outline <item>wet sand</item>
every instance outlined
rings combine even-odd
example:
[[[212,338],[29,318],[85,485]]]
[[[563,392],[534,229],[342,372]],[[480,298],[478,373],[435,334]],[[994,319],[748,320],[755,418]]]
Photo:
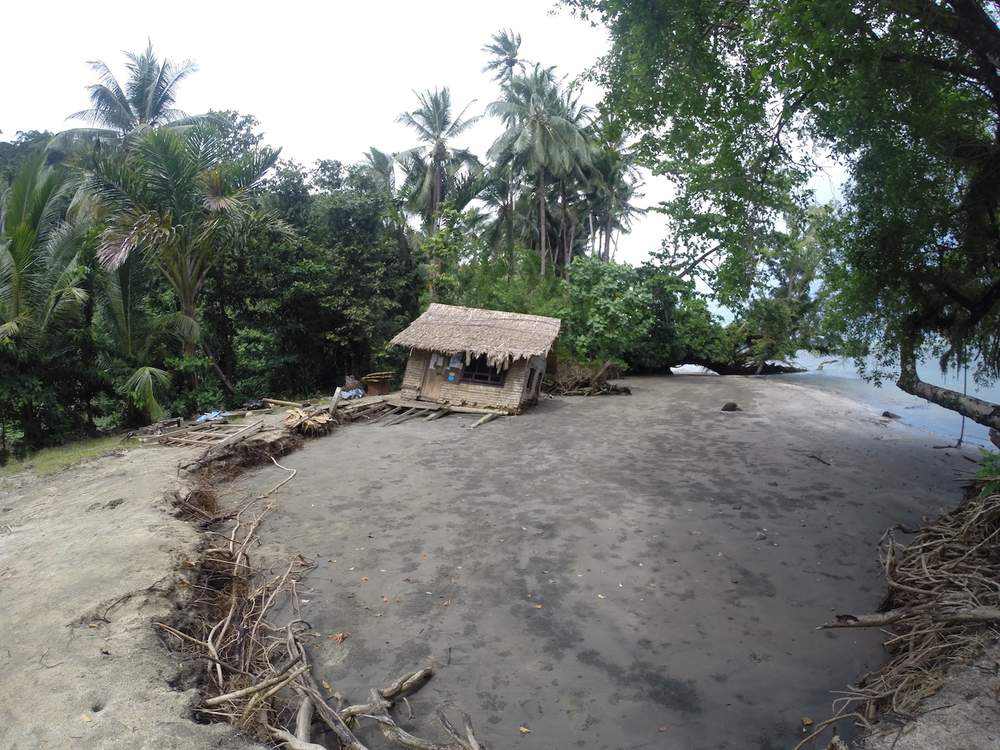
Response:
[[[267,556],[297,551],[318,562],[301,591],[303,614],[322,636],[315,642],[316,672],[351,701],[425,663],[437,667],[436,677],[411,702],[415,717],[403,724],[420,736],[441,737],[433,712],[438,705],[469,711],[482,738],[493,748],[789,748],[801,737],[801,718],[826,718],[832,694],[881,660],[878,633],[813,629],[837,612],[872,611],[884,590],[874,551],[883,529],[939,514],[960,501],[955,472],[975,468],[956,450],[932,450],[936,438],[879,417],[873,409],[808,386],[762,378],[632,378],[633,397],[548,399],[526,414],[469,430],[473,416],[391,426],[352,425],[283,459],[299,475],[275,495],[277,508],[261,529]],[[246,475],[233,486],[233,495],[270,488],[286,474],[271,466]],[[725,414],[718,407],[732,399],[745,411]],[[330,635],[346,632],[351,636],[340,644]]]

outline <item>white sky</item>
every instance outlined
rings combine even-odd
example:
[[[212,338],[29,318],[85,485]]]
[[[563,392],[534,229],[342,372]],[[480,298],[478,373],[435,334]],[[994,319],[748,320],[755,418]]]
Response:
[[[218,2],[178,0],[165,5],[109,0],[96,9],[87,3],[66,3],[56,11],[50,4],[18,3],[5,9],[5,27],[10,30],[0,47],[0,69],[3,73],[0,139],[11,139],[18,130],[59,130],[83,123],[66,120],[66,115],[89,107],[85,86],[95,80],[86,60],[102,59],[124,80],[122,49],[141,51],[149,37],[160,57],[194,60],[200,69],[179,88],[178,106],[191,115],[213,109],[231,109],[257,116],[269,144],[282,147],[284,156],[308,164],[321,157],[356,162],[370,145],[391,152],[416,145],[412,134],[395,120],[399,113],[416,105],[412,90],[448,85],[459,108],[475,98],[469,113],[480,113],[497,95],[496,85],[481,70],[488,56],[480,50],[500,28],[512,28],[523,36],[522,53],[526,59],[556,66],[560,73],[578,76],[607,49],[607,32],[572,17],[546,0],[399,2]],[[617,259],[638,262],[659,245],[665,229],[661,215],[654,214],[638,219],[631,234],[621,239]],[[499,122],[486,119],[457,141],[482,156],[499,132]],[[669,184],[661,179],[647,182],[640,205],[650,205],[669,196]],[[601,92],[590,88],[583,98],[596,105]]]

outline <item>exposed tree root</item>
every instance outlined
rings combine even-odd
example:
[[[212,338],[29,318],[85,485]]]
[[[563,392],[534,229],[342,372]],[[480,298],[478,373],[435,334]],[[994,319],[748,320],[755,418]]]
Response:
[[[309,623],[297,618],[279,628],[270,617],[282,606],[297,612],[297,583],[314,565],[301,557],[291,560],[281,572],[269,575],[251,565],[249,552],[256,542],[256,532],[270,506],[254,512],[246,506],[233,515],[229,534],[217,534],[224,542],[204,549],[199,562],[190,564],[191,574],[186,582],[193,598],[173,622],[155,623],[173,651],[185,654],[187,663],[197,663],[195,681],[203,697],[195,711],[206,720],[227,721],[267,742],[278,741],[291,750],[368,749],[354,733],[360,721],[376,722],[391,745],[420,750],[481,750],[467,715],[461,733],[440,713],[441,722],[451,741],[440,743],[422,739],[405,731],[391,714],[396,704],[420,689],[434,674],[429,667],[404,675],[382,690],[372,689],[367,703],[334,707],[313,674],[305,643],[311,634]],[[314,728],[332,736],[336,744],[330,747],[314,737]]]
[[[543,389],[548,393],[565,396],[581,395],[586,396],[619,394],[630,395],[631,391],[628,387],[612,384],[607,380],[620,376],[617,367],[610,361],[597,368],[591,365],[568,361],[562,361],[556,371],[547,375],[543,382]]]
[[[907,545],[896,541],[894,528],[886,532],[879,547],[880,560],[889,588],[881,613],[868,614],[842,614],[819,628],[885,627],[888,639],[883,643],[891,657],[886,664],[865,676],[834,702],[835,720],[854,715],[866,728],[886,714],[912,715],[920,702],[938,692],[948,666],[973,659],[985,645],[997,639],[1000,622],[1000,495],[975,497],[916,533]],[[820,736],[816,731],[809,739]]]

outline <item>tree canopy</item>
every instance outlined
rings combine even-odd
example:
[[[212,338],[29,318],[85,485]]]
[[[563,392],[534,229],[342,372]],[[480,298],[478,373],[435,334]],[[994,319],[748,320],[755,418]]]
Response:
[[[848,174],[839,206],[825,236],[831,255],[823,278],[845,337],[875,349],[884,364],[900,371],[899,386],[994,427],[1000,426],[1000,409],[919,382],[914,362],[926,353],[975,366],[978,379],[990,382],[1000,376],[1000,182],[996,168],[1000,161],[1000,6],[976,0],[873,0],[855,4],[830,0],[660,0],[643,4],[618,0],[568,0],[574,10],[609,25],[613,47],[593,72],[609,93],[604,106],[641,134],[639,152],[644,163],[675,180],[679,194],[664,207],[683,246],[674,259],[678,268],[699,268],[723,299],[738,305],[768,268],[763,259],[769,249],[790,240],[783,217],[810,204],[807,182],[824,159],[833,158]]]

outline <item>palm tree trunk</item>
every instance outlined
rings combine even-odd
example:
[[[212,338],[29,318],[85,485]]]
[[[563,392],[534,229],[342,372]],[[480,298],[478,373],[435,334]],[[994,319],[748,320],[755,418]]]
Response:
[[[508,281],[512,278],[514,270],[514,204],[514,187],[513,168],[512,166],[508,168],[506,206],[506,215],[505,219],[507,239],[507,251]]]
[[[564,278],[568,277],[568,267],[569,261],[568,252],[566,222],[567,222],[567,211],[565,189],[565,183],[560,180],[560,207],[561,211],[560,220],[560,237],[561,251],[563,266],[562,270]]]
[[[438,215],[438,209],[441,198],[441,179],[440,166],[439,162],[435,160],[432,172],[432,177],[434,181],[432,192],[431,221],[432,227],[437,227]]]
[[[606,220],[604,231],[604,241],[603,260],[607,263],[610,259],[611,231],[611,215],[609,210]]]
[[[575,216],[571,216],[564,259],[564,277],[568,282],[570,278],[570,271],[573,258],[573,247],[576,233],[577,223]]]
[[[541,265],[541,275],[545,277],[547,269],[546,227],[544,170],[539,168],[538,181],[539,219],[539,226],[540,232],[539,236]]]
[[[191,336],[185,335],[182,342],[182,355],[186,358],[194,357],[196,354],[196,340]],[[194,299],[184,299],[181,303],[181,311],[183,315],[193,321],[196,315]]]

